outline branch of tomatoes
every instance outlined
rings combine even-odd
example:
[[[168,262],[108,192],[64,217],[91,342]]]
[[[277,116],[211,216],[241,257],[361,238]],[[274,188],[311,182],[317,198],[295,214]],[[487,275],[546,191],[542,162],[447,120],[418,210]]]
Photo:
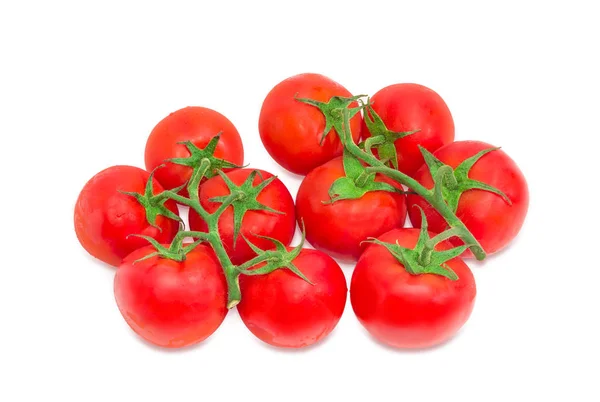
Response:
[[[382,143],[387,143],[391,139],[413,134],[415,131],[404,133],[393,133],[387,129],[368,101],[366,103],[359,98],[348,98],[344,104],[334,110],[327,110],[327,113],[323,112],[324,116],[329,120],[336,119],[337,121],[330,123],[333,127],[341,127],[337,131],[344,148],[353,156],[369,165],[365,170],[369,173],[379,173],[401,184],[405,185],[413,192],[425,199],[446,221],[450,229],[450,236],[456,236],[460,238],[478,260],[485,260],[486,254],[480,244],[444,199],[443,189],[445,185],[451,186],[457,184],[453,169],[449,166],[444,165],[437,169],[434,178],[434,188],[428,189],[422,185],[416,180],[396,169],[386,166],[386,161],[397,166],[397,161],[389,160],[380,160],[373,153],[371,148]],[[357,108],[350,108],[351,102],[356,100],[361,103],[361,108],[366,110],[367,119],[373,119],[378,126],[380,132],[386,132],[379,139],[376,135],[358,146],[353,140],[350,125],[350,120]],[[323,105],[303,99],[296,99],[302,102],[316,107],[322,110]],[[427,157],[425,149],[421,148],[421,152]],[[423,256],[424,260],[429,257]]]
[[[163,201],[169,199],[193,209],[203,219],[207,226],[207,232],[180,230],[174,238],[170,246],[166,248],[150,237],[146,236],[132,235],[143,238],[153,245],[156,251],[137,261],[141,261],[156,256],[177,261],[184,261],[188,253],[201,243],[208,243],[213,250],[221,266],[226,279],[228,290],[227,308],[234,308],[241,300],[241,293],[239,281],[239,275],[265,275],[277,269],[288,269],[307,282],[312,283],[292,262],[298,255],[302,249],[304,242],[304,230],[301,243],[289,252],[283,244],[275,239],[263,236],[254,236],[268,240],[274,244],[274,250],[263,250],[254,245],[251,241],[244,237],[247,244],[257,255],[249,261],[239,265],[233,263],[225,248],[224,243],[219,232],[219,219],[228,207],[234,207],[234,223],[235,229],[234,238],[237,238],[243,216],[248,210],[264,210],[278,214],[282,213],[259,203],[256,198],[260,192],[274,180],[275,176],[265,180],[256,186],[252,184],[256,176],[261,174],[258,170],[253,171],[241,186],[236,186],[218,167],[219,163],[215,169],[214,159],[204,158],[195,166],[187,187],[189,198],[178,193],[184,186],[171,190],[166,190],[153,196]],[[229,195],[211,200],[221,204],[213,213],[209,213],[201,204],[199,194],[199,186],[203,179],[215,170],[227,184],[230,191]],[[186,238],[197,239],[194,243],[184,246],[182,241]],[[259,268],[250,269],[262,263],[266,263]],[[218,134],[214,139],[218,140]]]

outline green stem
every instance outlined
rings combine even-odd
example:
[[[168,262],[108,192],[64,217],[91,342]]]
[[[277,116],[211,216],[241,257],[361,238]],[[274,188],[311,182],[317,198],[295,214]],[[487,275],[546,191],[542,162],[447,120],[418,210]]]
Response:
[[[238,265],[238,270],[241,271],[245,271],[254,266],[258,264],[267,260],[268,256],[266,254],[262,254],[246,262],[239,266]]]
[[[227,281],[228,289],[228,293],[227,308],[231,308],[237,305],[241,300],[241,292],[239,284],[239,278],[240,272],[232,262],[228,255],[220,238],[218,227],[219,216],[212,214],[207,222],[210,235],[209,241],[221,265]]]
[[[238,304],[241,299],[241,291],[239,285],[239,279],[240,271],[231,261],[223,245],[218,232],[218,216],[212,213],[207,221],[209,228],[208,233],[204,232],[192,231],[181,232],[177,234],[176,239],[180,236],[187,237],[200,238],[204,239],[210,244],[222,267],[228,286],[228,299],[227,304],[228,308],[231,308]]]
[[[222,203],[219,207],[212,215],[218,217],[215,219],[219,220],[218,219],[225,210],[235,201],[239,199],[240,199],[240,194],[230,194]],[[245,195],[242,192],[241,196]]]
[[[459,236],[464,233],[460,228],[454,227],[433,237],[426,242],[421,254],[420,259],[420,263],[425,266],[430,264],[432,254],[436,245],[441,242],[455,236]]]
[[[385,139],[384,135],[381,135],[373,137],[368,137],[364,142],[364,147],[366,152],[371,156],[375,157],[374,153],[373,155],[372,147],[384,143]]]
[[[416,180],[405,174],[399,171],[386,166],[373,155],[363,151],[353,142],[349,128],[349,119],[347,109],[344,112],[344,128],[340,137],[344,145],[352,155],[362,160],[372,167],[366,169],[371,172],[381,173],[402,184],[408,187],[423,198],[438,211],[439,214],[445,219],[449,226],[459,228],[461,233],[461,238],[465,244],[469,246],[473,254],[478,260],[482,260],[486,257],[486,253],[475,238],[466,227],[462,221],[458,218],[444,200],[435,196],[434,190],[427,189]]]
[[[208,158],[204,158],[201,162],[197,169],[194,169],[188,185],[188,191],[191,200],[199,202],[199,187],[201,180],[205,177],[208,170],[211,166],[211,162]]]
[[[234,269],[235,270],[225,270],[225,272],[228,288],[228,295],[227,308],[230,309],[236,306],[241,300],[241,291],[239,283],[239,279],[240,273]]]
[[[205,221],[208,227],[208,232],[201,232],[193,231],[179,232],[173,241],[181,244],[184,237],[191,237],[205,240],[210,244],[214,252],[222,267],[228,286],[228,296],[227,307],[231,308],[237,305],[241,299],[241,293],[239,282],[240,269],[233,264],[226,251],[220,237],[218,225],[219,219],[222,214],[234,201],[240,197],[240,193],[233,193],[226,197],[217,210],[211,214],[204,209],[199,201],[198,192],[199,183],[210,165],[207,159],[202,161],[199,169],[193,175],[188,186],[189,199],[173,192],[169,192],[168,196],[177,202],[188,206],[199,214],[201,218]],[[267,258],[263,257],[262,261]]]
[[[206,223],[208,227],[208,232],[188,231],[181,231],[175,237],[173,242],[181,243],[185,237],[191,237],[205,240],[210,244],[214,252],[222,267],[228,286],[228,296],[227,307],[231,308],[238,304],[241,299],[241,291],[239,285],[239,279],[240,271],[231,261],[220,238],[218,227],[219,217],[230,204],[237,198],[238,194],[233,194],[227,198],[215,212],[210,214],[203,208],[198,200],[188,199],[173,193],[168,195],[178,202],[187,205],[198,213]],[[191,188],[188,188],[189,193]],[[191,198],[194,195],[190,194]]]

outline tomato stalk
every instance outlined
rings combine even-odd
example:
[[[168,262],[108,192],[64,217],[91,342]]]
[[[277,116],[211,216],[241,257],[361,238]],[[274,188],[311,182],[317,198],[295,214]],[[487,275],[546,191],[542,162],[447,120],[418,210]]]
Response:
[[[239,285],[239,278],[240,272],[237,268],[231,261],[224,247],[219,234],[218,222],[221,215],[235,200],[240,198],[240,194],[234,192],[225,198],[219,208],[212,214],[208,213],[201,204],[199,198],[199,184],[211,165],[208,159],[201,160],[200,168],[195,170],[188,184],[188,193],[191,198],[187,198],[173,192],[166,192],[169,198],[193,209],[206,223],[208,227],[208,233],[189,231],[181,231],[176,235],[176,239],[185,237],[189,237],[203,239],[210,244],[222,267],[228,286],[228,296],[227,307],[231,308],[237,305],[241,299],[241,291]]]
[[[367,171],[373,173],[380,173],[401,184],[407,186],[410,190],[424,198],[429,204],[435,208],[453,230],[452,235],[460,237],[469,248],[478,260],[483,260],[487,255],[479,243],[446,202],[443,197],[442,190],[442,186],[445,182],[452,186],[456,180],[453,174],[452,169],[440,168],[434,178],[436,183],[433,189],[428,189],[422,185],[416,180],[405,174],[392,168],[388,167],[373,154],[367,146],[367,150],[362,150],[352,139],[352,135],[350,131],[350,118],[351,112],[347,108],[343,109],[338,109],[339,116],[342,120],[342,128],[338,133],[341,140],[346,150],[355,157],[363,161],[369,165]]]
[[[235,236],[237,237],[244,213],[249,210],[265,210],[275,213],[281,213],[259,203],[255,200],[261,190],[273,181],[275,177],[265,180],[260,184],[256,186],[252,184],[257,173],[253,172],[242,186],[235,186],[220,170],[216,170],[224,179],[230,190],[230,194],[213,200],[221,203],[214,213],[209,213],[202,205],[199,198],[199,187],[202,179],[215,169],[214,158],[206,157],[196,162],[192,175],[187,185],[189,199],[177,193],[184,187],[165,191],[153,197],[162,200],[171,199],[194,210],[206,222],[208,232],[188,231],[181,230],[177,233],[168,249],[147,236],[142,236],[155,246],[158,251],[144,258],[155,256],[181,261],[185,260],[185,255],[200,243],[205,242],[210,245],[221,265],[225,276],[228,288],[227,308],[234,308],[241,300],[241,292],[239,282],[239,275],[244,274],[253,275],[260,271],[249,271],[250,268],[265,261],[269,268],[278,267],[289,267],[291,263],[286,257],[291,254],[284,250],[266,251],[254,248],[258,256],[239,266],[233,264],[220,237],[218,224],[221,216],[228,207],[234,207],[234,222],[237,229]],[[198,240],[192,244],[184,247],[183,241],[187,236]],[[211,141],[212,147],[216,146],[216,142]],[[195,153],[200,154],[204,150],[200,150]]]
[[[456,236],[460,236],[460,229],[454,227],[436,235],[425,242],[424,247],[421,253],[419,258],[419,262],[423,265],[427,265],[431,263],[431,258],[434,251],[435,246],[439,243],[452,237]]]

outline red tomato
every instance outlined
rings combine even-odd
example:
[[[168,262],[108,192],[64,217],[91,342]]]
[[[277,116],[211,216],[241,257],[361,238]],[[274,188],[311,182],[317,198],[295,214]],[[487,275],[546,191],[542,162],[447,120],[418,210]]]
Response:
[[[278,240],[288,246],[293,238],[296,224],[293,198],[286,187],[279,179],[275,179],[262,190],[255,199],[260,203],[283,214],[279,214],[263,210],[249,210],[245,213],[241,222],[241,227],[234,248],[234,209],[237,205],[230,206],[224,211],[219,220],[219,233],[230,258],[234,264],[240,264],[256,256],[255,252],[248,246],[242,235],[251,241],[261,249],[268,249],[273,247],[273,243],[268,240],[259,238],[254,235],[267,236]],[[211,198],[230,195],[230,191],[222,177],[218,176],[208,180],[200,186],[199,196],[202,206],[210,213],[216,211],[221,204],[220,202],[210,202]],[[242,185],[254,170],[258,170],[259,174],[253,179],[253,185],[256,186],[272,177],[271,173],[256,169],[238,169],[226,173],[227,177],[237,186]],[[206,224],[194,210],[190,209],[189,218],[190,228],[195,231],[207,232],[208,228]]]
[[[146,143],[145,156],[146,169],[150,171],[162,164],[168,159],[189,157],[190,153],[187,147],[179,142],[190,141],[198,148],[204,149],[212,138],[220,132],[222,132],[214,153],[215,158],[223,159],[237,165],[243,165],[244,153],[241,138],[235,126],[223,115],[211,109],[203,107],[186,107],[172,113],[157,124],[152,131]],[[155,174],[160,183],[167,189],[175,188],[185,183],[190,179],[193,169],[183,165],[167,162],[165,167],[157,170]]]
[[[182,347],[203,341],[218,328],[226,316],[227,284],[221,267],[211,248],[201,244],[187,254],[186,260],[182,262],[156,257],[135,263],[135,261],[155,251],[154,247],[150,246],[137,250],[125,258],[116,273],[114,284],[115,297],[119,310],[131,328],[144,339],[159,346],[174,348]]]
[[[495,253],[507,245],[518,233],[523,225],[528,208],[529,194],[526,180],[515,162],[503,150],[496,150],[484,155],[478,160],[469,172],[469,178],[488,184],[500,190],[508,197],[512,204],[508,204],[501,196],[485,190],[473,189],[464,192],[460,197],[456,213],[488,254]],[[444,146],[433,154],[444,163],[455,168],[463,161],[483,150],[494,147],[491,145],[476,141],[461,141]],[[409,216],[413,226],[420,227],[421,220],[420,211],[412,205],[419,205],[424,211],[431,231],[438,233],[448,228],[446,222],[422,197],[410,194],[407,198],[409,209]],[[433,181],[428,168],[425,164],[415,175],[415,179],[428,188],[433,188]],[[456,245],[464,244],[457,238],[451,238],[451,242]],[[463,256],[472,258],[472,254],[468,249]]]
[[[424,86],[416,84],[403,83],[389,86],[382,89],[371,97],[372,107],[382,120],[388,129],[395,132],[419,131],[395,141],[395,145],[398,159],[398,169],[411,177],[424,162],[419,146],[420,145],[432,152],[444,145],[450,143],[454,140],[455,130],[453,119],[448,107],[442,98],[434,91]],[[363,139],[368,138],[371,134],[363,121],[361,132]]]
[[[341,268],[331,257],[317,250],[303,249],[293,263],[313,284],[308,283],[289,270],[282,268],[265,275],[250,276],[242,275],[240,281],[242,300],[238,306],[240,317],[253,334],[263,341],[274,346],[292,348],[298,348],[312,345],[327,336],[335,327],[343,313],[347,296],[347,284]]]
[[[426,348],[442,343],[452,337],[468,319],[473,309],[476,293],[476,288],[473,276],[467,265],[459,258],[455,258],[445,263],[460,277],[456,281],[434,274],[413,275],[407,272],[403,265],[383,246],[372,244],[365,251],[360,258],[353,272],[350,288],[350,296],[353,309],[361,324],[378,340],[388,345],[399,348]],[[416,244],[419,234],[419,229],[394,229],[379,238],[382,242],[397,243],[403,247],[413,248]],[[435,249],[443,250],[451,247],[450,243],[445,242],[438,245]]]
[[[172,240],[179,228],[179,222],[160,215],[156,219],[157,229],[148,222],[145,208],[133,197],[119,192],[124,191],[144,194],[145,187],[150,175],[146,171],[136,167],[128,166],[114,166],[101,171],[86,183],[77,200],[74,213],[74,221],[76,234],[81,244],[89,254],[113,266],[118,266],[123,258],[133,251],[148,244],[145,240],[135,237],[126,238],[132,234],[137,234],[149,236],[160,242],[168,243]],[[174,214],[178,213],[176,204],[172,201],[168,201],[163,205]],[[162,187],[154,178],[153,183],[154,195],[163,191]]]
[[[402,227],[406,219],[406,202],[404,194],[385,191],[374,191],[368,192],[359,199],[343,199],[330,204],[322,203],[331,200],[328,192],[333,182],[345,175],[342,157],[338,157],[314,169],[305,177],[300,186],[296,199],[296,211],[299,222],[303,221],[306,232],[306,238],[312,246],[337,258],[357,260],[364,248],[360,243],[370,237],[376,237],[394,228]],[[396,188],[401,189],[399,184],[382,176],[378,175],[376,181],[389,183]]]
[[[328,102],[332,96],[352,97],[351,93],[338,83],[322,75],[305,73],[291,77],[276,85],[269,93],[263,103],[259,120],[259,130],[261,139],[268,152],[275,161],[283,167],[293,173],[304,175],[314,168],[342,154],[343,146],[334,129],[329,131],[322,145],[321,141],[326,125],[325,117],[318,108],[298,101],[294,97],[311,99],[322,102]],[[351,120],[351,130],[354,141],[357,142],[360,134],[360,128],[361,116],[358,112]],[[350,107],[358,107],[355,101]]]

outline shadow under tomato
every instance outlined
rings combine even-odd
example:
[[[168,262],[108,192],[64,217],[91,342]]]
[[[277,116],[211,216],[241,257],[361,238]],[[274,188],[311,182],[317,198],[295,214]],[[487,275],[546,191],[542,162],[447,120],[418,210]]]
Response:
[[[264,348],[274,352],[279,352],[291,354],[301,354],[310,352],[323,346],[329,342],[331,338],[335,335],[337,329],[335,329],[324,338],[314,344],[307,346],[298,348],[280,347],[271,345],[261,340],[252,334],[249,330],[247,331],[254,339],[255,343],[263,347]]]
[[[210,335],[202,341],[192,344],[186,346],[178,347],[168,347],[160,346],[150,342],[138,334],[134,331],[125,323],[126,330],[128,330],[130,337],[135,338],[135,341],[140,342],[148,348],[156,352],[171,354],[181,354],[191,352],[195,350],[205,348],[207,344],[213,342],[215,336],[218,336],[219,329],[222,327],[223,323]],[[228,318],[229,314],[225,317],[225,321]]]
[[[421,348],[407,349],[397,348],[389,345],[379,340],[370,334],[367,330],[363,328],[363,332],[365,333],[367,338],[368,338],[375,343],[380,347],[393,353],[406,354],[422,354],[432,352],[445,347],[455,341],[461,334],[463,330],[459,330],[454,336],[443,342],[434,346],[430,347]]]
[[[205,345],[209,344],[212,340],[212,336],[216,335],[214,333],[206,339],[200,342],[182,347],[174,348],[165,347],[159,346],[148,341],[133,331],[129,328],[128,328],[131,336],[136,338],[136,342],[140,342],[148,348],[156,352],[162,353],[173,354],[181,354],[190,352],[197,349],[206,347]]]

